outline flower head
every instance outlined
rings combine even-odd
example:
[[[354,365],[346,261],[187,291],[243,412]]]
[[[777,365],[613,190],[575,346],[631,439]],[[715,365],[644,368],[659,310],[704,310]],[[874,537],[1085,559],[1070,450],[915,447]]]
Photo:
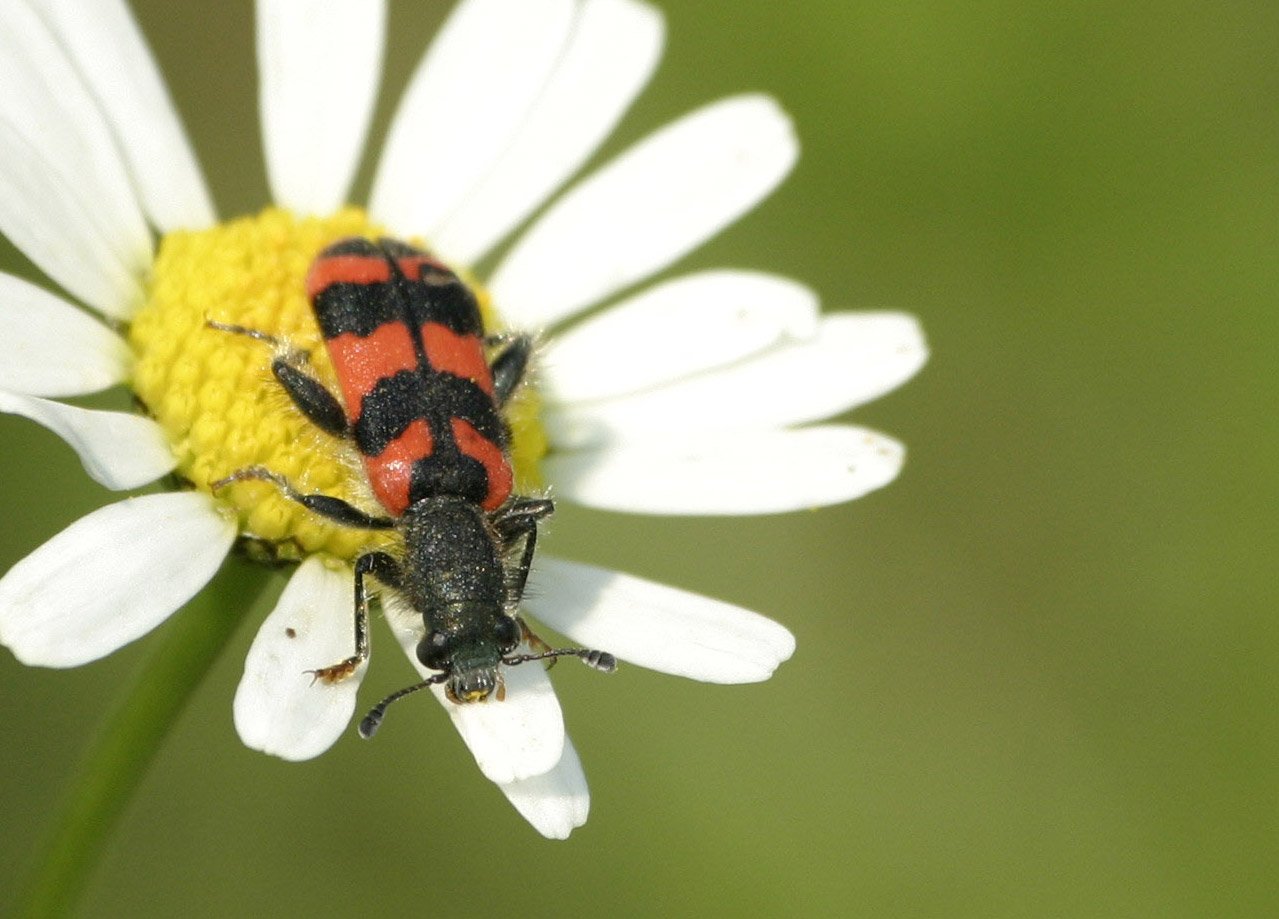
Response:
[[[220,222],[154,62],[122,0],[21,0],[0,7],[0,228],[68,297],[0,275],[0,331],[13,346],[0,373],[0,408],[49,426],[77,451],[94,480],[127,491],[174,472],[187,488],[123,500],[88,515],[33,552],[0,580],[0,639],[25,663],[70,667],[106,655],[158,625],[204,586],[238,539],[300,564],[253,642],[234,704],[236,725],[246,745],[294,760],[325,751],[350,724],[365,659],[328,681],[312,675],[352,654],[352,563],[395,545],[394,531],[342,526],[301,506],[285,487],[327,496],[369,515],[382,514],[356,452],[297,409],[270,371],[282,359],[331,389],[337,379],[306,298],[305,277],[317,254],[339,238],[391,236],[423,244],[472,283],[489,328],[541,333],[536,379],[504,405],[516,491],[620,511],[668,514],[758,514],[813,507],[857,497],[895,478],[904,452],[894,440],[863,428],[818,422],[885,393],[910,377],[927,358],[921,334],[911,317],[893,313],[819,315],[816,295],[790,279],[743,270],[698,271],[644,288],[583,319],[582,314],[658,272],[750,209],[785,177],[798,155],[791,122],[773,100],[752,94],[707,104],[651,135],[552,199],[620,120],[655,68],[664,38],[661,15],[640,0],[462,0],[426,54],[402,99],[379,157],[367,210],[347,201],[380,80],[385,4],[258,1],[260,108],[273,207]],[[765,680],[795,647],[789,631],[759,614],[621,573],[550,558],[538,551],[524,612],[575,641],[660,671],[721,683]],[[460,704],[432,686],[485,773],[544,835],[565,836],[587,818],[587,787],[547,673],[535,663],[499,668],[505,700]],[[390,588],[382,596],[387,622],[424,679],[433,680],[420,613]],[[90,410],[55,400],[125,383],[145,409],[140,415]],[[487,275],[467,275],[550,200]],[[489,695],[460,681],[452,695]],[[372,575],[395,587],[386,564]]]

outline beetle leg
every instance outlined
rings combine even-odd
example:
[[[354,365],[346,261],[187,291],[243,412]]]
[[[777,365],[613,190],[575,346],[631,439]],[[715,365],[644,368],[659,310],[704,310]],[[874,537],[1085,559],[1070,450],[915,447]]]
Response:
[[[339,663],[309,671],[315,679],[326,684],[335,684],[351,676],[368,658],[370,649],[368,619],[369,594],[364,579],[370,574],[383,584],[394,589],[399,587],[401,580],[400,568],[392,557],[382,552],[369,552],[357,559],[355,566],[355,602],[354,609],[355,653]]]
[[[506,550],[511,551],[519,540],[523,542],[520,559],[508,581],[507,607],[512,608],[518,606],[525,588],[535,550],[538,521],[550,515],[554,509],[554,503],[548,499],[519,499],[503,512],[495,524]]]
[[[529,645],[537,653],[544,653],[552,651],[552,646],[533,631],[522,617],[516,617],[521,629],[523,641]],[[551,664],[547,666],[553,666],[554,662],[554,658],[550,658]]]
[[[494,385],[494,399],[499,407],[503,407],[513,394],[525,375],[532,351],[532,338],[522,335],[514,338],[506,346],[491,362],[491,367]]]
[[[325,385],[301,368],[309,358],[308,352],[296,348],[286,340],[255,329],[206,319],[206,326],[219,331],[246,336],[271,346],[277,353],[271,364],[272,373],[298,409],[319,428],[334,436],[346,438],[350,436],[350,428],[340,401]]]
[[[323,383],[300,368],[286,356],[274,358],[270,367],[277,380],[299,410],[316,426],[335,437],[346,438],[351,437],[351,429],[340,401]]]
[[[321,494],[305,494],[298,491],[282,476],[261,466],[252,466],[237,471],[211,484],[210,489],[216,491],[239,481],[259,480],[271,483],[287,498],[300,504],[316,514],[341,525],[352,528],[376,530],[394,529],[396,521],[386,517],[377,517],[370,515],[339,498]]]
[[[244,326],[206,319],[205,326],[215,330],[233,334],[242,335],[267,344],[281,352],[300,353],[302,360],[306,357],[305,352],[298,352],[285,340],[261,331]]]

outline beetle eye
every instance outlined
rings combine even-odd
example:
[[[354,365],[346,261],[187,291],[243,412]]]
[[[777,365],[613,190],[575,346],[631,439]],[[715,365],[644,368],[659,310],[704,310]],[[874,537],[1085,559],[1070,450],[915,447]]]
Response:
[[[495,628],[495,636],[499,644],[502,653],[506,654],[515,649],[520,640],[522,631],[518,622],[513,618],[503,615],[498,618]]]
[[[418,658],[423,665],[433,670],[447,670],[449,666],[448,656],[451,649],[449,637],[443,631],[433,630],[418,645],[416,651]]]

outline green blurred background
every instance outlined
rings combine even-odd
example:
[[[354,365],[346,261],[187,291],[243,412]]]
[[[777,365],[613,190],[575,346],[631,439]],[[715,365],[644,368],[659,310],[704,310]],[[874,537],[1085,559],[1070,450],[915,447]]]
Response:
[[[1262,916],[1276,913],[1276,505],[1275,363],[1279,162],[1279,6],[1273,4],[937,2],[739,0],[731,5],[664,3],[670,33],[664,64],[607,149],[615,151],[680,113],[738,90],[771,91],[797,119],[804,153],[792,178],[755,213],[675,267],[753,266],[807,280],[832,308],[902,308],[922,317],[934,354],[920,378],[854,416],[907,442],[909,461],[896,484],[859,502],[808,514],[741,520],[636,518],[561,507],[545,548],[736,601],[779,619],[798,635],[798,653],[769,684],[735,687],[695,684],[629,667],[610,679],[567,665],[553,674],[594,791],[590,822],[565,843],[541,840],[478,773],[443,714],[424,703],[370,745],[350,734],[318,761],[287,765],[241,747],[229,711],[246,648],[273,595],[263,598],[170,737],[128,811],[84,903],[88,915],[1098,916]],[[257,127],[251,5],[134,1],[195,141],[222,215],[258,209],[266,198]],[[112,696],[145,657],[147,638],[104,661],[72,671],[25,669],[1,652],[0,891],[11,887]],[[110,496],[87,481],[68,448],[30,422],[1,418],[5,519],[0,560],[4,567]],[[391,45],[377,132],[447,4],[392,3]],[[383,653],[365,685],[364,702],[405,683],[409,668]]]

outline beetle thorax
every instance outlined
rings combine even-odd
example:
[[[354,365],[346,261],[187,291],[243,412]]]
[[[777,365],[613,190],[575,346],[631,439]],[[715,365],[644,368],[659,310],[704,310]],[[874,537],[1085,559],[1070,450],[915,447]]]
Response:
[[[427,628],[463,624],[444,620],[468,620],[485,610],[498,614],[504,609],[506,599],[505,570],[499,548],[484,511],[474,504],[454,496],[438,496],[414,502],[400,520],[400,530],[404,539],[404,593],[413,607],[427,619]]]

